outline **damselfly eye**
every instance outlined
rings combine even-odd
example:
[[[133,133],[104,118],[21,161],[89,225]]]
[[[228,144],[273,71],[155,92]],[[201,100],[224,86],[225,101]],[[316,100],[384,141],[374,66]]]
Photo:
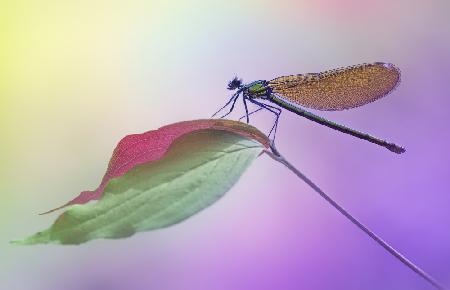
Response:
[[[242,83],[242,80],[236,77],[228,83],[228,85],[227,89],[230,90],[234,90],[240,87],[241,87]]]

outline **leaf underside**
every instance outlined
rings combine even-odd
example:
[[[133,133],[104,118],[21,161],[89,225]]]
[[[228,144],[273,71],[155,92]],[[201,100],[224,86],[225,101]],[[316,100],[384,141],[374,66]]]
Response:
[[[79,244],[93,239],[104,238],[122,238],[130,236],[139,231],[146,231],[166,227],[182,221],[210,205],[219,199],[234,185],[245,170],[262,151],[264,147],[261,143],[254,140],[232,132],[221,130],[205,129],[189,133],[175,140],[163,158],[152,162],[138,165],[123,175],[110,180],[105,188],[103,196],[99,201],[81,205],[75,205],[61,215],[50,228],[23,240],[15,241],[16,244],[36,244],[45,243],[68,244]]]

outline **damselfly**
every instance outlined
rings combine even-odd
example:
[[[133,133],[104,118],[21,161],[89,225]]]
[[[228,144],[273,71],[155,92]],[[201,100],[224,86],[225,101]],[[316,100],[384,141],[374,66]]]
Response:
[[[260,80],[245,84],[236,77],[228,83],[228,90],[237,90],[225,105],[212,116],[212,118],[225,108],[231,104],[229,111],[220,118],[228,116],[233,110],[241,93],[245,110],[245,117],[248,124],[249,116],[264,109],[273,113],[277,117],[269,133],[269,137],[273,132],[273,140],[275,139],[278,122],[281,112],[281,108],[288,110],[308,119],[331,128],[384,147],[391,151],[399,154],[406,151],[403,147],[336,123],[309,112],[302,108],[303,107],[326,111],[338,111],[358,107],[379,99],[390,93],[400,83],[400,70],[390,63],[375,62],[370,64],[362,64],[316,73],[310,73],[278,77],[270,81]],[[256,110],[249,112],[247,101],[258,106]]]

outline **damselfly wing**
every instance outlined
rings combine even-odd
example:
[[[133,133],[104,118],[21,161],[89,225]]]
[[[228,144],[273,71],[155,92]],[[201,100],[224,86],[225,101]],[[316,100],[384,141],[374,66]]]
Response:
[[[361,64],[322,72],[278,77],[268,82],[269,87],[272,88],[273,97],[278,98],[282,101],[293,103],[305,107],[321,110],[331,111],[348,109],[364,105],[386,96],[389,93],[397,86],[400,80],[400,70],[391,64],[387,63],[376,62],[371,64]]]

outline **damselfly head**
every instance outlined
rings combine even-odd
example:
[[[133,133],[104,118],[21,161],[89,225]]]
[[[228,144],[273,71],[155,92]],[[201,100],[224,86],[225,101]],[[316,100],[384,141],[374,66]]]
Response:
[[[242,85],[242,79],[240,79],[237,77],[236,77],[228,83],[228,85],[227,89],[230,90],[234,90],[240,88]]]

